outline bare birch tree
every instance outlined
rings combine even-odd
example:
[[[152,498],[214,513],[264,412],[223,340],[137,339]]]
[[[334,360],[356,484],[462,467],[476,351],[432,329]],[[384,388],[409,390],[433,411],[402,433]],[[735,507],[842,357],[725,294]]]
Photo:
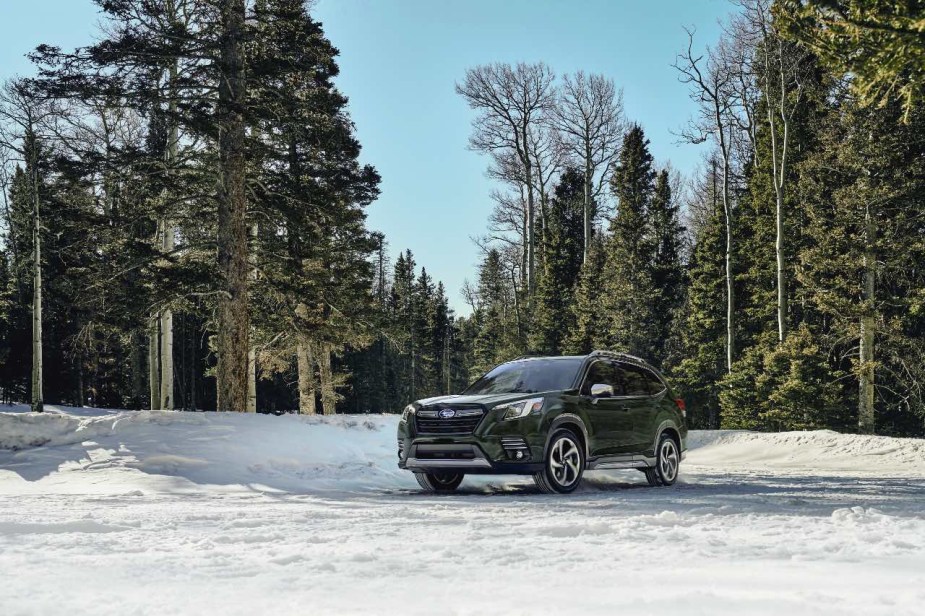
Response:
[[[521,182],[525,188],[527,205],[524,225],[525,233],[526,290],[531,293],[535,285],[535,275],[536,157],[531,139],[531,131],[539,129],[553,106],[554,75],[551,69],[542,63],[531,64],[519,63],[515,66],[497,63],[468,69],[463,82],[456,85],[456,90],[478,114],[473,123],[473,132],[470,138],[470,148],[491,155],[501,168],[507,167],[511,158],[517,163]]]
[[[763,99],[770,139],[771,177],[775,193],[775,237],[778,336],[779,342],[783,342],[787,336],[788,282],[786,263],[784,230],[789,151],[792,119],[803,103],[803,83],[808,54],[802,47],[785,39],[772,18],[770,0],[741,0],[742,16],[733,22],[733,36],[745,39],[747,48],[753,50],[752,71]]]
[[[600,198],[606,188],[610,170],[616,157],[624,129],[623,100],[622,90],[616,90],[613,80],[597,74],[586,75],[581,70],[572,75],[566,75],[559,90],[552,121],[561,143],[564,153],[584,174],[584,261],[587,261],[592,232],[595,202]]]
[[[51,106],[38,99],[28,88],[24,81],[14,80],[6,83],[0,93],[0,143],[8,152],[13,152],[26,167],[30,189],[32,205],[32,233],[33,237],[32,266],[33,290],[32,315],[32,346],[31,407],[33,412],[44,412],[43,347],[43,321],[42,312],[43,300],[41,203],[39,166],[39,152],[43,142],[41,136],[42,127],[55,112]]]
[[[707,48],[705,56],[694,53],[693,30],[686,30],[688,37],[687,49],[678,55],[674,67],[679,71],[679,80],[689,86],[691,99],[699,105],[698,114],[683,132],[681,136],[691,143],[701,143],[712,138],[720,156],[722,185],[721,191],[725,222],[726,245],[725,250],[726,313],[726,362],[727,372],[731,372],[734,358],[735,328],[735,310],[733,244],[733,204],[730,192],[737,138],[738,124],[734,114],[736,95],[733,86],[734,73],[726,61],[727,57],[721,45],[716,51]]]

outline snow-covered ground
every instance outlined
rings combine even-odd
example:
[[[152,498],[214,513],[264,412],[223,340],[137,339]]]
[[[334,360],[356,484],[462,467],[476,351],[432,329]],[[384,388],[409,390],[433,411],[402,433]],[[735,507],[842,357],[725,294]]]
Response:
[[[726,432],[694,432],[678,486],[651,490],[637,471],[588,473],[580,491],[567,497],[540,495],[526,478],[468,478],[459,493],[449,496],[420,495],[411,475],[395,467],[395,416],[319,418],[63,409],[40,416],[0,412],[0,615],[37,614],[444,614],[925,614],[925,441],[844,435],[828,432],[761,434]]]

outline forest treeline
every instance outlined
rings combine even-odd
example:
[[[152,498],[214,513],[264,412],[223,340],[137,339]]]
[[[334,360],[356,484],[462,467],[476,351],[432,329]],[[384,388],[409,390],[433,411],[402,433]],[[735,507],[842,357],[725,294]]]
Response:
[[[476,274],[461,291],[471,314],[454,315],[444,287],[407,250],[392,258],[387,238],[365,226],[365,209],[378,195],[379,175],[358,161],[360,150],[344,97],[334,85],[337,51],[301,0],[97,0],[105,26],[96,44],[70,51],[44,44],[32,53],[37,75],[6,82],[0,103],[4,232],[0,277],[0,384],[4,398],[119,407],[322,412],[397,412],[411,399],[454,392],[497,363],[522,355],[578,353],[603,348],[640,355],[662,369],[685,397],[693,426],[772,430],[826,428],[897,434],[923,434],[925,354],[925,114],[921,106],[921,7],[868,7],[866,3],[745,0],[734,4],[720,41],[706,47],[693,31],[679,38],[675,76],[687,85],[697,112],[678,132],[682,140],[712,145],[696,175],[686,178],[652,156],[644,128],[624,115],[621,89],[607,76],[581,72],[560,76],[543,63],[477,65],[460,76],[455,89],[475,113],[469,146],[485,155],[497,188]]]

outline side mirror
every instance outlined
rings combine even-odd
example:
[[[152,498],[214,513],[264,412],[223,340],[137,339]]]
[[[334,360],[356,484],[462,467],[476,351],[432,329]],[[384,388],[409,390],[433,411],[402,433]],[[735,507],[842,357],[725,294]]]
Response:
[[[606,384],[594,384],[591,386],[590,395],[594,398],[606,398],[613,397],[614,393],[614,389],[612,385]]]

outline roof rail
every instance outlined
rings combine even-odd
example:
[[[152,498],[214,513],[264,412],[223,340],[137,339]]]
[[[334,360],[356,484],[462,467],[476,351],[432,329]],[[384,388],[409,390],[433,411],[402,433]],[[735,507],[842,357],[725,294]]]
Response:
[[[645,360],[637,356],[626,353],[609,351],[610,350],[594,350],[589,354],[593,356],[600,356],[624,359],[641,363],[646,364]]]

